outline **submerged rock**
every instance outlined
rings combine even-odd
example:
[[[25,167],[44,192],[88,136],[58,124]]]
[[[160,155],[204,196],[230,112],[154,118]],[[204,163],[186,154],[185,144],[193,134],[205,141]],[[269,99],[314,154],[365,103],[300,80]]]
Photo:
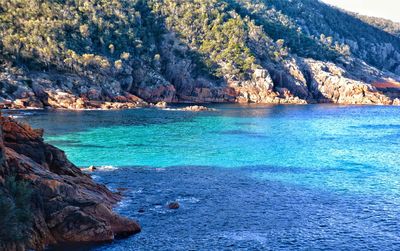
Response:
[[[168,208],[170,209],[174,209],[175,210],[180,208],[180,204],[177,202],[172,202],[168,204]]]
[[[120,195],[113,193],[103,185],[95,183],[89,175],[85,174],[68,160],[64,152],[51,145],[44,143],[43,138],[43,130],[36,130],[25,124],[20,124],[10,118],[0,117],[0,154],[0,192],[8,193],[3,181],[15,176],[18,181],[27,183],[33,195],[28,203],[31,211],[29,215],[32,224],[27,231],[28,237],[24,243],[16,243],[0,244],[0,250],[4,247],[21,246],[30,249],[43,250],[47,245],[64,243],[102,242],[111,241],[117,236],[139,233],[141,229],[138,223],[130,219],[119,216],[112,211],[113,205],[121,199]]]

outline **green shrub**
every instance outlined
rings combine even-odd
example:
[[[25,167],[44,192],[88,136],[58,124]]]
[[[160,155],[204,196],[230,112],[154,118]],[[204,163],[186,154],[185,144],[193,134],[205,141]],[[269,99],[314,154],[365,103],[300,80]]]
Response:
[[[12,94],[18,90],[18,86],[17,86],[13,84],[9,84],[8,87],[7,92],[8,94]]]
[[[16,177],[10,177],[6,179],[4,186],[0,190],[0,244],[15,243],[21,243],[26,241],[28,237],[28,232],[32,225],[32,214],[30,204],[32,192],[27,182],[19,181],[14,178]]]

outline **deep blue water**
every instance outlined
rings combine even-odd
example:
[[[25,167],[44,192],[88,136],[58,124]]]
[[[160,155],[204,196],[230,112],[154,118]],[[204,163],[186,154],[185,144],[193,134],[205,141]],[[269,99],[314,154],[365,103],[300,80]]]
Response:
[[[314,105],[304,106],[252,106],[220,105],[217,112],[198,113],[144,109],[124,111],[52,112],[37,111],[22,118],[35,126],[45,128],[47,141],[65,150],[69,158],[79,166],[103,166],[93,177],[113,189],[124,188],[124,199],[115,209],[122,214],[137,219],[144,229],[141,234],[109,244],[85,248],[95,250],[340,250],[400,250],[400,107],[386,107]],[[166,208],[166,204],[171,201],[179,201],[181,208],[174,211]]]

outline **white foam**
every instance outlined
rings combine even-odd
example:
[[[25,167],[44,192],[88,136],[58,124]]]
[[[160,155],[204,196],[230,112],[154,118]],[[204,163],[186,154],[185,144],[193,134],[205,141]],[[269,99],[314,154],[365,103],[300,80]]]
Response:
[[[160,110],[169,111],[183,111],[181,109],[175,108],[163,108]]]
[[[109,165],[105,165],[107,166],[96,166],[96,169],[100,171],[113,171],[118,169],[117,167]]]
[[[9,115],[10,118],[17,119],[25,117],[22,115]]]
[[[192,197],[182,198],[181,197],[177,199],[178,202],[182,202],[197,203],[201,201],[199,199],[195,197]]]
[[[160,205],[156,205],[153,207],[148,209],[149,211],[154,212],[160,214],[166,214],[167,212],[166,208],[165,207],[165,206]]]
[[[224,232],[222,236],[224,238],[233,240],[238,241],[252,241],[257,242],[261,244],[265,244],[268,243],[269,239],[266,233],[261,233],[246,231],[241,231],[239,232]]]
[[[119,210],[127,207],[131,205],[132,203],[132,199],[128,198],[124,198],[124,199],[117,203],[117,205],[116,209]]]
[[[134,194],[140,193],[138,194],[143,193],[143,189],[141,188],[140,188],[137,190],[132,191],[133,195]]]
[[[27,116],[31,116],[35,114],[31,112],[19,112],[16,114],[12,114],[6,115],[9,117],[14,119],[18,119],[23,118]]]

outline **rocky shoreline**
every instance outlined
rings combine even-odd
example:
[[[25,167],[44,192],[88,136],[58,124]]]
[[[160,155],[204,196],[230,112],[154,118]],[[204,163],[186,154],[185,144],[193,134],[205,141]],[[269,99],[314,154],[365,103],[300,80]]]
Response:
[[[128,72],[123,76],[104,76],[100,74],[94,75],[89,78],[65,72],[45,72],[23,71],[7,66],[0,70],[0,108],[7,109],[41,109],[45,108],[75,110],[101,110],[132,109],[140,107],[150,107],[165,108],[166,104],[185,103],[205,104],[210,103],[227,103],[286,104],[310,104],[321,103],[369,105],[400,105],[400,80],[398,76],[388,72],[383,72],[360,61],[348,62],[342,65],[310,59],[293,57],[284,60],[278,68],[272,64],[253,71],[251,79],[244,81],[237,81],[234,76],[224,76],[224,83],[218,83],[203,79],[188,78],[184,87],[179,87],[160,76],[146,76],[152,71],[139,73],[134,71]]]
[[[32,129],[29,125],[19,123],[10,118],[0,117],[0,185],[1,205],[9,205],[18,209],[20,205],[25,205],[25,221],[15,224],[9,220],[5,222],[3,228],[10,232],[15,226],[24,238],[14,239],[12,235],[8,241],[4,238],[0,242],[0,250],[23,250],[28,249],[43,250],[49,245],[61,244],[94,243],[112,241],[115,237],[130,235],[140,232],[141,228],[139,224],[133,220],[119,216],[112,211],[113,207],[121,198],[120,193],[113,193],[103,185],[95,183],[90,176],[84,173],[67,159],[64,152],[53,146],[43,142],[43,130]],[[17,184],[25,184],[32,195],[21,204],[21,198],[13,191],[20,186]]]

